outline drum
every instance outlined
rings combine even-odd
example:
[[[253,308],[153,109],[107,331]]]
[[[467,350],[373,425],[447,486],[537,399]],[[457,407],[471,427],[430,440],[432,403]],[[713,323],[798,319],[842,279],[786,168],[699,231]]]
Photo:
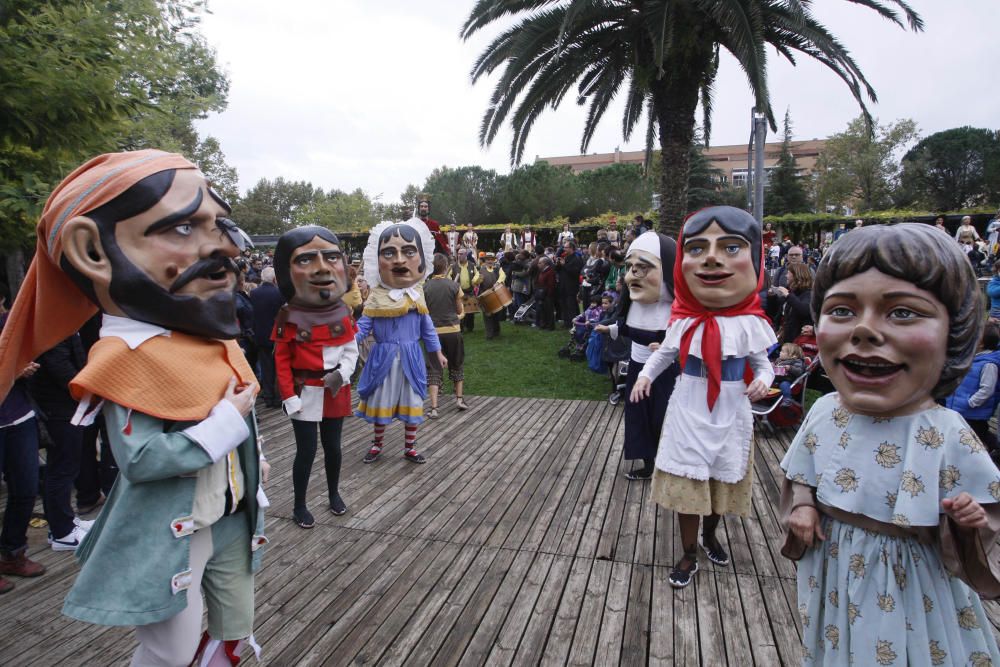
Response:
[[[479,297],[480,306],[485,314],[493,315],[512,303],[513,299],[512,294],[505,284],[498,282],[494,286],[487,290],[480,292]]]
[[[480,309],[477,297],[473,295],[463,295],[463,308],[464,314],[468,314],[478,312]]]

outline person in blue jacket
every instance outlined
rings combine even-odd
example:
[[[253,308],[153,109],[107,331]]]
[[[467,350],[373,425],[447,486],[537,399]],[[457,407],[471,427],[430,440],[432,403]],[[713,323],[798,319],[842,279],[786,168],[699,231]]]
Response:
[[[989,431],[989,421],[1000,400],[998,377],[1000,373],[1000,353],[997,349],[1000,344],[1000,326],[993,322],[988,322],[984,328],[979,351],[974,358],[970,370],[958,387],[945,401],[947,407],[961,414],[969,425],[992,454],[997,448],[997,438]]]

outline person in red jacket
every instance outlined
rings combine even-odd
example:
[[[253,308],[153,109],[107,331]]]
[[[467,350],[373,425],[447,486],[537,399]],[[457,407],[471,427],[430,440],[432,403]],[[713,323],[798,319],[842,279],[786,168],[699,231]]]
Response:
[[[351,414],[350,379],[358,358],[358,347],[355,341],[356,328],[350,310],[341,299],[350,286],[346,259],[336,235],[323,227],[309,226],[291,230],[280,237],[275,251],[274,266],[279,289],[289,302],[279,311],[272,336],[278,389],[283,408],[292,420],[296,443],[296,454],[293,464],[294,520],[302,528],[313,528],[315,521],[306,504],[306,493],[317,446],[317,423],[324,452],[330,512],[341,516],[348,510],[338,491],[341,465],[341,439],[343,418]]]
[[[538,325],[540,329],[554,330],[556,287],[556,275],[550,257],[540,257],[538,265],[538,274],[535,281],[536,289],[535,299],[540,302],[540,311]]]
[[[435,242],[435,251],[451,257],[452,251],[449,246],[448,239],[445,233],[441,231],[440,225],[436,220],[429,218],[430,206],[430,195],[422,192],[418,197],[418,216],[431,232]]]

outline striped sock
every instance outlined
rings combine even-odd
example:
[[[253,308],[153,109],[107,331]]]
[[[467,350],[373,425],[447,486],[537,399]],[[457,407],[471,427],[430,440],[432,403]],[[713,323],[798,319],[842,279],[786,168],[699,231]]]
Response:
[[[418,425],[414,424],[405,424],[404,428],[405,430],[405,449],[409,452],[415,452],[416,432],[417,434]]]
[[[381,424],[374,424],[373,449],[377,449],[381,450],[386,426]]]

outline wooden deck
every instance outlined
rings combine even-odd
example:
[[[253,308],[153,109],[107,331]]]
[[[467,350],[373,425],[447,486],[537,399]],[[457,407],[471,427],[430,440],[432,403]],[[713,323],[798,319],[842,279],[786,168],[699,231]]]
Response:
[[[355,418],[345,423],[342,493],[351,510],[341,518],[327,513],[321,452],[316,458],[309,502],[318,522],[314,530],[302,530],[290,521],[293,444],[289,421],[274,410],[260,414],[272,466],[268,531],[272,543],[257,581],[256,632],[267,665],[550,665],[797,665],[800,657],[793,565],[780,556],[776,508],[780,478],[778,465],[789,435],[758,438],[752,514],[745,520],[726,518],[720,536],[733,556],[730,567],[715,567],[703,557],[693,586],[676,592],[666,582],[670,567],[681,555],[675,520],[648,500],[648,482],[630,483],[621,476],[622,408],[599,402],[472,397],[470,411],[457,412],[450,397],[443,398],[442,418],[422,426],[418,442],[429,463],[418,467],[399,457],[400,425],[389,428],[384,459],[367,466],[360,462],[370,440],[369,427]],[[0,598],[0,665],[126,665],[135,643],[131,629],[96,627],[69,620],[58,612],[77,567],[69,554],[51,552],[44,544],[44,530],[31,530],[31,555],[49,566],[49,573],[35,580],[16,579],[17,590]],[[992,602],[986,606],[996,624],[1000,611]]]

